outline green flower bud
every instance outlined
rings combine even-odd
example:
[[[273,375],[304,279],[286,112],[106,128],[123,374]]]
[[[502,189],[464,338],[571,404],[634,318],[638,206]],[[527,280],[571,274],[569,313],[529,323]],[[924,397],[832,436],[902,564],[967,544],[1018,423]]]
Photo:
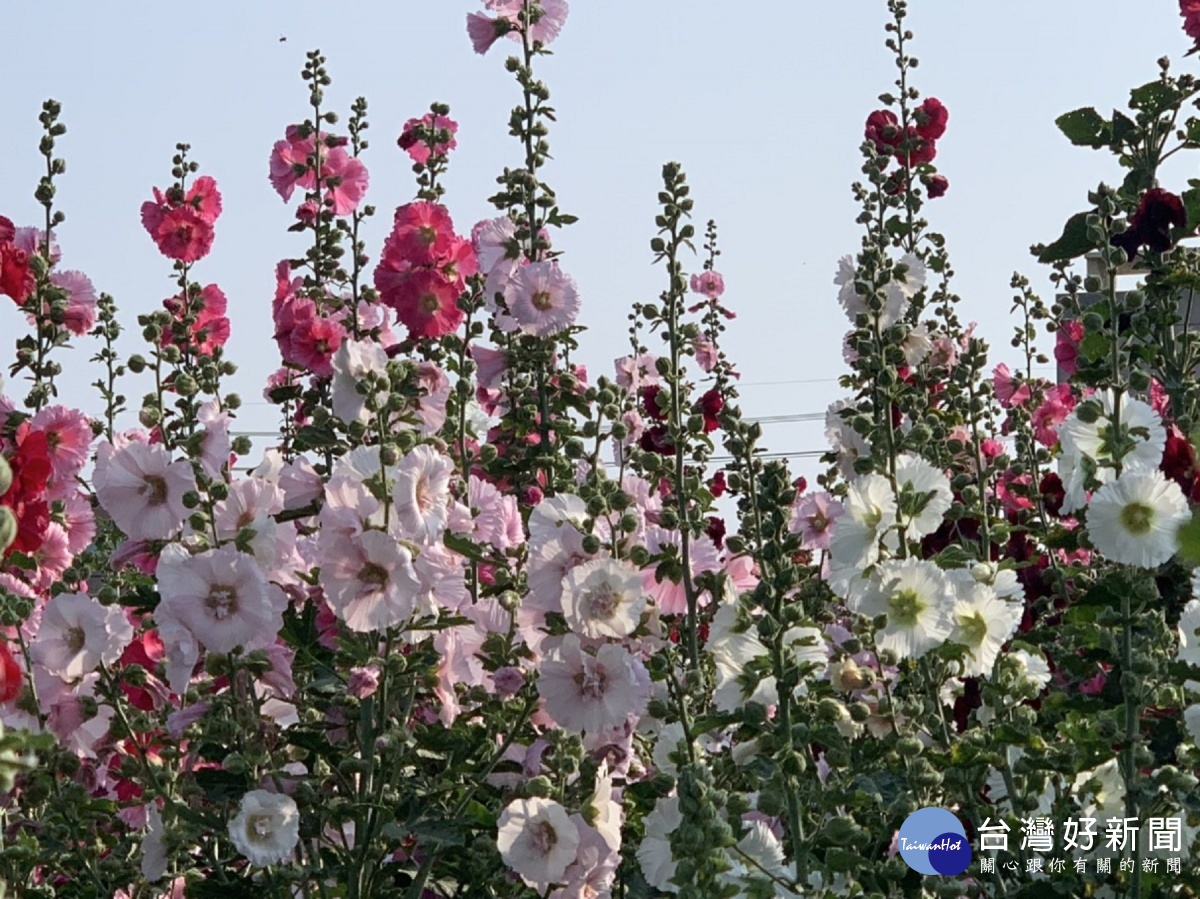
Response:
[[[4,457],[0,455],[0,497],[4,496],[11,487],[13,477],[11,467]]]
[[[0,506],[0,553],[4,552],[15,542],[18,532],[18,523],[16,518],[12,511],[6,506]]]

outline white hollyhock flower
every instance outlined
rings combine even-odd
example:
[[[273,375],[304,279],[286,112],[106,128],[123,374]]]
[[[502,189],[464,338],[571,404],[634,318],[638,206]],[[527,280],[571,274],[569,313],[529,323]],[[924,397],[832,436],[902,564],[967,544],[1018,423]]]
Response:
[[[905,255],[901,261],[908,269],[904,277],[896,276],[884,287],[885,299],[882,310],[876,315],[881,328],[888,327],[900,319],[908,302],[924,285],[926,268],[919,258],[910,253]],[[856,274],[853,256],[843,256],[833,282],[839,287],[838,300],[852,324],[856,323],[857,317],[863,315],[869,318],[875,317],[868,307],[865,296],[858,294],[855,285]]]
[[[925,325],[919,325],[909,330],[899,345],[904,355],[906,363],[911,367],[915,367],[923,362],[933,349],[933,344]]]
[[[91,672],[101,663],[108,665],[115,663],[132,640],[135,632],[120,607],[106,607],[84,593],[54,595],[44,606],[38,633],[31,646],[33,662],[65,680],[73,681]]]
[[[568,625],[577,632],[588,638],[619,637],[630,635],[637,627],[646,602],[640,571],[627,563],[610,559],[599,559],[573,567],[563,579],[562,606]]]
[[[887,624],[875,634],[877,650],[890,649],[901,658],[918,658],[941,645],[950,637],[953,626],[954,592],[950,581],[935,563],[910,558],[902,561],[889,561],[880,565],[868,588],[852,605],[853,610],[869,617],[887,615]]]
[[[265,575],[254,558],[228,545],[193,556],[176,543],[163,549],[157,570],[162,610],[189,630],[198,642],[212,652],[227,653],[239,646],[249,649],[272,645],[282,625],[282,610],[272,604]]]
[[[1116,406],[1111,389],[1097,393],[1092,399],[1100,401],[1102,412],[1096,421],[1088,423],[1080,420],[1078,405],[1066,418],[1059,431],[1062,454],[1060,458],[1060,475],[1064,485],[1065,497],[1062,510],[1065,515],[1074,512],[1086,505],[1084,457],[1096,463],[1113,462],[1104,444]],[[1124,471],[1155,469],[1159,466],[1166,444],[1166,432],[1160,417],[1152,407],[1123,393],[1119,405],[1122,431],[1134,441],[1134,447],[1120,460]],[[1096,466],[1095,478],[1102,485],[1115,478],[1115,468]]]
[[[416,599],[424,590],[414,569],[411,552],[389,534],[374,529],[351,536],[334,531],[322,532],[318,545],[321,559],[319,580],[331,610],[352,630],[359,632],[379,631],[405,622],[413,615]]]
[[[153,883],[165,875],[167,868],[167,860],[164,824],[159,810],[156,804],[152,802],[145,806],[147,818],[147,830],[142,842],[142,857],[140,868],[143,877]]]
[[[1112,561],[1144,568],[1156,568],[1170,560],[1178,548],[1177,532],[1191,517],[1186,499],[1177,483],[1166,479],[1160,470],[1126,470],[1120,477],[1107,483],[1096,492],[1088,506],[1087,525],[1092,543],[1101,554]]]
[[[758,639],[756,630],[752,625],[743,630],[738,629],[736,596],[727,596],[713,618],[706,647],[714,662],[716,681],[713,700],[715,709],[724,712],[735,711],[751,701],[767,706],[777,704],[778,697],[775,679],[771,677],[762,678],[751,693],[743,684],[746,669],[753,660],[768,655],[768,650]]]
[[[191,463],[186,460],[172,461],[170,452],[161,445],[128,442],[119,449],[111,443],[102,443],[97,452],[94,484],[99,504],[131,540],[165,540],[179,532],[188,513],[183,503],[184,494],[197,488]]]
[[[562,529],[568,526],[580,532],[584,531],[587,518],[586,504],[578,495],[562,493],[541,501],[531,512],[528,523],[530,546],[535,549],[552,540],[562,536]]]
[[[676,863],[671,853],[670,835],[681,826],[683,819],[677,795],[658,799],[653,810],[644,820],[644,837],[637,850],[636,855],[643,874],[650,885],[663,892],[678,893],[680,888],[671,882],[676,870]]]
[[[832,450],[838,454],[838,463],[841,473],[848,479],[855,478],[854,463],[856,459],[870,454],[870,444],[842,417],[841,412],[852,405],[851,401],[841,400],[833,403],[828,407],[825,418],[825,437]]]
[[[344,340],[332,357],[333,376],[332,381],[332,408],[335,415],[346,424],[357,421],[365,424],[371,416],[366,408],[367,396],[358,392],[358,385],[372,374],[386,375],[387,357],[384,347],[374,340],[357,341],[353,340]]]
[[[1017,650],[1007,654],[1006,658],[1013,660],[1016,664],[1021,677],[1032,684],[1040,690],[1050,682],[1051,675],[1047,661],[1042,655],[1033,655],[1024,650]]]
[[[578,829],[562,806],[555,801],[535,797],[514,800],[502,812],[498,821],[497,845],[504,862],[529,885],[541,889],[562,879],[568,867],[575,859],[579,841]]]
[[[1123,817],[1125,812],[1125,786],[1117,759],[1113,758],[1097,767],[1078,774],[1073,782],[1072,790],[1086,817],[1096,818],[1102,828],[1105,821],[1110,818]]]
[[[1200,629],[1200,598],[1194,598],[1187,603],[1182,611],[1177,627],[1178,631],[1179,643],[1176,658],[1188,664],[1200,666],[1200,638],[1197,634]],[[1189,680],[1184,683],[1185,688],[1194,692],[1200,692],[1200,684],[1195,681]],[[1193,582],[1195,582],[1197,575],[1193,575]]]
[[[254,789],[244,795],[237,814],[228,827],[230,837],[236,849],[254,865],[265,866],[285,861],[291,857],[299,839],[299,813],[296,804],[289,796]]]
[[[897,507],[895,494],[887,478],[878,474],[869,474],[858,477],[850,485],[844,503],[844,514],[835,522],[830,546],[831,562],[836,569],[860,571],[878,561],[880,539],[896,521]]]
[[[967,583],[958,583],[960,598],[954,606],[954,630],[950,639],[967,647],[964,676],[990,676],[1002,646],[1012,637],[1020,623],[1024,611],[1021,603],[1007,601],[998,597],[993,589],[987,585],[968,579]]]
[[[429,446],[421,445],[416,447],[399,462],[396,472],[394,498],[398,521],[403,535],[421,543],[439,541],[449,519],[450,480],[454,467],[451,461]]]
[[[949,480],[943,472],[915,454],[906,453],[897,458],[895,475],[897,488],[901,494],[897,517],[906,524],[905,535],[909,540],[916,540],[938,530],[953,501],[953,495]]]
[[[537,684],[538,691],[544,700],[546,713],[563,729],[595,734],[608,731],[625,724],[630,717],[639,717],[645,712],[650,692],[649,676],[640,658],[617,644],[604,644],[594,654],[584,649],[575,634],[566,634],[543,661]]]

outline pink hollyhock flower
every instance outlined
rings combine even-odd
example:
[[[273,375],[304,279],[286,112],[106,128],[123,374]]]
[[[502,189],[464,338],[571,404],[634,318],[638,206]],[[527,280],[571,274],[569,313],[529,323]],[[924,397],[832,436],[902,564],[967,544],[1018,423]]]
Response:
[[[322,132],[319,136],[321,141],[319,178],[325,189],[324,201],[337,216],[345,216],[354,211],[364,196],[369,185],[369,174],[363,162],[345,151],[346,138],[333,137]],[[290,199],[296,187],[309,191],[316,189],[318,177],[315,171],[316,141],[311,133],[306,137],[301,137],[301,127],[294,125],[286,128],[284,140],[276,142],[270,158],[270,181],[285,202]]]
[[[99,664],[112,665],[119,659],[126,646],[132,641],[134,633],[121,608],[116,606],[106,607],[84,593],[64,594],[51,597],[44,607],[37,635],[30,648],[32,661],[50,673],[66,680],[75,680],[93,671]]]
[[[420,422],[419,430],[423,435],[430,436],[440,431],[446,421],[446,405],[450,392],[450,381],[444,371],[433,362],[424,362],[417,365],[417,385],[421,392],[416,405],[416,412]]]
[[[350,668],[346,689],[347,694],[355,697],[361,700],[369,697],[377,691],[381,672],[377,665],[369,665]]]
[[[416,163],[423,165],[427,163],[431,155],[442,158],[458,146],[454,135],[458,129],[458,123],[445,116],[437,116],[431,112],[419,118],[412,118],[405,123],[397,142],[400,149],[405,150]],[[432,138],[437,131],[447,131],[450,135],[448,142],[434,142],[431,149],[430,142],[425,137]]]
[[[170,190],[165,194],[154,187],[154,200],[146,201],[141,208],[142,222],[161,253],[171,259],[191,263],[203,258],[211,249],[215,233],[214,224],[221,211],[221,201],[214,179],[204,176],[198,179],[182,200]]]
[[[231,416],[229,411],[221,409],[216,399],[202,403],[197,411],[197,419],[203,430],[200,461],[201,467],[209,477],[219,479],[223,478],[226,467],[231,465],[232,445],[230,432]]]
[[[489,679],[479,655],[486,639],[487,632],[474,625],[443,629],[434,637],[433,646],[440,659],[437,671],[438,682],[434,691],[441,704],[438,717],[445,726],[451,726],[462,710],[455,687],[460,684],[467,688],[485,686]]]
[[[480,221],[472,228],[471,241],[476,254],[479,271],[488,274],[503,260],[514,261],[518,252],[515,242],[516,223],[506,216]]]
[[[993,383],[997,399],[1004,408],[1013,408],[1024,404],[1031,399],[1032,394],[1029,385],[1025,383],[1018,384],[1007,364],[1001,363],[995,367],[993,374]]]
[[[1084,329],[1081,322],[1074,320],[1062,323],[1056,333],[1056,343],[1054,351],[1055,358],[1064,376],[1069,377],[1073,376],[1076,370],[1079,348],[1084,336]]]
[[[504,374],[507,370],[507,353],[502,350],[491,349],[477,343],[471,343],[469,350],[470,354],[477,367],[476,376],[479,386],[486,389],[498,389],[502,386]]]
[[[705,271],[691,275],[690,283],[691,291],[715,300],[723,294],[725,287],[722,275],[715,271]]]
[[[64,527],[67,534],[69,551],[74,555],[79,554],[91,544],[96,532],[95,518],[92,506],[85,495],[78,491],[74,491],[66,495],[64,513]]]
[[[1184,19],[1183,27],[1186,34],[1200,44],[1200,0],[1180,0],[1180,14]]]
[[[90,448],[94,438],[91,422],[82,412],[59,405],[44,407],[29,422],[30,431],[45,434],[52,468],[50,484],[53,499],[59,499],[74,486],[73,480],[87,462]]]
[[[301,367],[320,376],[330,376],[333,372],[332,358],[347,333],[341,324],[329,318],[319,317],[315,302],[306,298],[294,298],[283,303],[275,317],[276,327],[275,338],[284,361]]]
[[[618,385],[626,389],[636,392],[641,390],[645,386],[657,385],[660,381],[656,366],[656,356],[650,353],[646,353],[638,356],[626,356],[615,360],[616,380]]]
[[[394,495],[398,523],[404,536],[419,543],[431,543],[440,538],[448,520],[450,493],[450,479],[454,471],[453,463],[430,446],[422,445],[416,447],[402,459],[397,466]]]
[[[1076,404],[1076,398],[1067,384],[1059,384],[1047,391],[1045,401],[1032,413],[1031,420],[1037,441],[1048,447],[1052,447],[1058,443],[1058,429],[1066,419]]]
[[[212,652],[227,653],[240,646],[248,650],[267,647],[273,644],[282,624],[282,610],[272,604],[265,575],[253,557],[240,551],[234,545],[227,545],[192,556],[180,544],[171,544],[163,550],[157,570],[158,586],[161,602],[154,616],[162,629],[169,618],[178,622],[202,645]],[[166,634],[162,633],[164,644],[170,644]]]
[[[334,531],[322,535],[320,542],[322,561],[320,575],[320,583],[330,608],[352,630],[358,632],[380,631],[402,624],[412,616],[420,585],[413,567],[411,553],[392,536],[381,531],[371,530],[352,536]]]
[[[568,633],[550,650],[540,669],[536,688],[544,701],[547,714],[561,727],[567,730],[594,733],[611,730],[624,724],[631,716],[636,718],[644,714],[650,695],[649,676],[640,658],[630,653],[621,645],[610,643],[602,645],[594,653],[584,648],[578,636]]]
[[[164,332],[162,345],[174,344],[182,347],[187,346],[192,352],[211,356],[216,349],[224,346],[230,335],[230,322],[226,314],[228,304],[227,297],[217,285],[209,284],[201,290],[198,300],[194,299],[191,312],[195,319],[191,326],[191,341],[177,341],[171,332]],[[181,297],[177,296],[163,301],[163,305],[176,320],[183,321],[185,310]]]
[[[49,591],[53,585],[63,580],[63,574],[73,561],[73,555],[70,550],[67,533],[60,523],[52,521],[47,525],[41,544],[33,554],[33,559],[37,567],[33,585],[40,591]]]
[[[357,421],[366,424],[370,415],[366,408],[367,396],[358,391],[358,385],[370,375],[386,375],[387,359],[386,350],[378,343],[371,340],[358,341],[347,339],[341,343],[332,360],[333,374],[331,403],[334,415],[347,424]]]
[[[406,271],[399,279],[386,274],[382,263],[376,270],[376,283],[384,302],[396,312],[398,321],[407,328],[409,339],[436,339],[455,332],[463,322],[465,314],[456,304],[462,290],[436,269],[424,268]]]
[[[844,512],[842,505],[827,492],[818,492],[804,496],[794,509],[790,525],[791,532],[800,534],[803,545],[810,549],[829,550],[832,535],[831,527]]]
[[[697,363],[704,372],[711,372],[720,360],[715,346],[709,339],[702,337],[697,337],[693,342],[693,346]]]
[[[450,252],[455,235],[451,218],[443,205],[425,201],[417,201],[397,208],[394,215],[393,230],[385,241],[383,257],[401,260],[409,266],[435,265]]]
[[[187,460],[172,461],[169,452],[162,446],[131,442],[119,449],[109,443],[102,443],[97,453],[94,485],[100,505],[128,537],[134,540],[166,540],[178,532],[189,512],[182,502],[184,494],[197,488],[191,465]]]
[[[537,0],[535,9],[540,14],[530,29],[529,37],[532,42],[537,42],[547,45],[557,37],[565,23],[569,10],[566,0]],[[525,0],[484,0],[484,5],[516,29],[521,27],[521,15]],[[510,33],[512,40],[519,40],[519,34],[515,31]]]
[[[45,242],[45,230],[24,225],[15,229],[15,237],[11,238],[17,248],[23,250],[31,256],[43,254]],[[57,265],[61,259],[61,251],[56,236],[52,234],[49,251],[49,260],[53,265]],[[0,242],[3,242],[3,226],[0,224]]]
[[[67,293],[67,305],[64,312],[63,327],[76,336],[82,336],[94,327],[96,320],[97,295],[93,284],[86,275],[78,271],[51,272],[50,281],[54,285]]]
[[[333,148],[323,160],[322,179],[327,186],[326,201],[336,216],[347,216],[357,209],[369,186],[369,174],[363,162],[340,148]]]
[[[16,230],[11,220],[0,215],[0,293],[9,296],[20,306],[35,288],[35,280],[30,265],[30,253],[15,244]]]
[[[507,20],[490,17],[483,13],[475,12],[467,14],[467,29],[474,51],[481,55],[485,54],[498,39],[509,31],[511,27]]]
[[[560,270],[556,261],[531,263],[518,269],[511,279],[505,292],[505,297],[510,313],[522,332],[540,337],[551,337],[569,328],[577,318],[581,303],[575,283],[571,277]]]

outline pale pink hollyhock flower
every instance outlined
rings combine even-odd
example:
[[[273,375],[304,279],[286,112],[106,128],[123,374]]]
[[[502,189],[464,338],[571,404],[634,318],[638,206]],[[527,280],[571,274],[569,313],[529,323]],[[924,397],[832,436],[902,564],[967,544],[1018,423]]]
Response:
[[[794,508],[790,526],[791,531],[800,535],[805,548],[829,550],[832,533],[830,527],[844,512],[842,505],[827,492],[816,492],[803,497]]]
[[[711,299],[717,299],[723,294],[725,287],[723,276],[715,271],[705,271],[691,275],[690,286],[692,292],[701,294]]]
[[[387,533],[371,530],[351,537],[337,532],[324,533],[320,542],[322,553],[320,583],[332,611],[352,630],[358,632],[378,631],[401,624],[412,616],[420,586],[413,568],[411,552]]]
[[[161,602],[159,608],[185,626],[200,644],[212,652],[227,653],[239,645],[248,650],[272,645],[282,625],[281,611],[272,604],[265,575],[254,558],[230,544],[192,556],[176,543],[163,549],[157,572]]]
[[[166,723],[166,730],[173,739],[180,740],[189,726],[203,719],[211,708],[211,703],[207,701],[201,701],[182,708],[168,716]]]
[[[202,403],[197,410],[197,419],[204,431],[202,439],[200,463],[202,469],[210,478],[219,479],[223,478],[226,466],[231,465],[232,447],[230,432],[231,415],[229,411],[221,409],[217,400],[213,399]]]
[[[543,15],[531,28],[529,37],[532,42],[539,42],[547,46],[557,37],[565,23],[569,10],[566,0],[537,0]],[[515,26],[520,26],[520,16],[525,0],[484,0],[485,6]],[[513,31],[509,37],[514,40],[519,40],[519,34]]]
[[[585,649],[576,634],[566,634],[549,652],[541,667],[537,687],[548,715],[563,729],[592,733],[611,730],[625,723],[631,717],[639,717],[645,712],[650,693],[650,679],[641,659],[618,644],[604,644],[594,654]]]
[[[383,507],[374,497],[364,483],[365,479],[335,473],[325,488],[325,499],[318,516],[322,532],[335,531],[351,537],[371,526],[383,526]],[[374,447],[366,447],[371,451],[378,452]]]
[[[53,499],[59,499],[75,486],[74,478],[87,462],[89,451],[94,438],[90,420],[80,411],[59,405],[52,405],[39,410],[29,422],[30,431],[46,434],[52,468],[51,481],[55,488]]]
[[[611,848],[598,829],[587,824],[581,815],[571,815],[579,836],[579,843],[575,858],[564,873],[563,886],[550,893],[550,899],[581,899],[610,895],[621,858],[619,851]]]
[[[709,339],[702,337],[697,337],[693,342],[694,351],[697,363],[703,371],[710,372],[714,369],[719,360],[718,353],[715,345]]]
[[[63,525],[67,535],[67,546],[70,553],[74,555],[80,553],[90,545],[95,535],[96,529],[94,514],[91,504],[84,494],[75,491],[68,494],[65,500]]]
[[[610,559],[598,559],[573,567],[564,578],[562,588],[562,607],[567,623],[573,630],[587,638],[622,637],[631,634],[638,626],[646,602],[640,571],[627,563]]]
[[[169,451],[164,446],[129,442],[119,449],[109,442],[99,446],[93,482],[100,505],[128,537],[134,540],[165,540],[178,532],[189,512],[182,502],[184,494],[197,488],[191,464],[185,460],[172,461]]]
[[[502,386],[504,374],[507,370],[507,352],[500,350],[490,349],[479,344],[471,344],[469,351],[471,356],[476,365],[476,378],[480,387],[488,389],[498,389]]]
[[[481,55],[485,54],[496,41],[508,31],[509,27],[507,21],[491,17],[479,12],[467,13],[467,29],[474,51]]]
[[[350,669],[346,689],[347,694],[360,699],[366,699],[375,693],[379,687],[380,669],[376,664],[366,666],[357,666]]]
[[[63,327],[76,336],[83,336],[94,327],[97,316],[97,295],[94,285],[84,273],[77,271],[53,271],[50,276],[51,283],[67,293],[67,304],[64,312]]]
[[[107,737],[115,711],[109,704],[100,704],[95,715],[90,718],[86,717],[84,700],[94,700],[99,673],[90,673],[71,685],[42,667],[34,667],[34,681],[40,709],[46,716],[46,726],[57,738],[64,749],[82,758],[93,759],[97,757],[96,747]]]
[[[522,332],[540,337],[549,337],[560,333],[575,323],[581,304],[574,280],[560,270],[556,261],[544,262],[534,262],[520,268],[510,280],[505,291],[505,299],[510,313]]]
[[[528,523],[530,544],[535,547],[539,546],[549,541],[563,537],[563,529],[581,532],[588,516],[585,502],[576,494],[560,493],[552,497],[539,501],[531,512]]]
[[[33,558],[37,566],[34,584],[41,591],[48,591],[55,584],[61,581],[63,573],[73,562],[73,554],[69,547],[69,539],[66,531],[57,521],[51,521],[47,526],[42,543],[34,553]]]
[[[506,216],[479,221],[472,229],[471,241],[477,257],[478,268],[481,273],[488,274],[502,260],[515,258],[511,253],[510,247],[514,247],[516,224]],[[476,348],[473,344],[472,351]]]
[[[474,625],[445,628],[438,632],[433,641],[433,646],[439,657],[437,672],[438,682],[434,691],[441,704],[438,717],[445,726],[451,726],[462,710],[456,691],[456,684],[471,687],[486,685],[489,679],[480,656],[488,633]]]
[[[37,635],[30,649],[32,661],[50,673],[68,680],[75,680],[94,670],[99,664],[113,665],[133,638],[133,630],[120,606],[106,607],[84,593],[54,595],[45,605]]]
[[[944,335],[932,339],[932,348],[927,361],[933,367],[953,368],[957,364],[958,348],[955,343],[950,337]]]
[[[521,669],[514,667],[505,667],[495,671],[492,677],[494,688],[497,694],[507,697],[515,696],[525,683],[525,676]]]
[[[254,789],[244,795],[236,815],[228,825],[229,836],[235,847],[254,866],[264,867],[286,861],[291,858],[299,840],[299,812],[295,801],[286,795]]]
[[[284,509],[291,510],[306,507],[320,497],[324,486],[312,463],[302,455],[283,465],[279,475],[278,483],[284,494]]]
[[[436,616],[443,610],[469,613],[473,601],[464,578],[465,559],[439,542],[422,547],[413,567],[420,585],[417,601],[418,610],[421,614]]]
[[[420,543],[429,543],[439,539],[445,528],[448,516],[450,478],[454,470],[453,462],[429,446],[422,445],[415,448],[402,459],[397,467],[394,494],[398,523],[404,535]]]
[[[419,432],[426,436],[438,433],[446,422],[446,404],[450,394],[450,381],[444,371],[433,362],[424,362],[417,365],[417,385],[421,391],[417,404],[416,412],[420,423]]]
[[[666,576],[660,581],[656,570],[653,566],[642,571],[644,588],[661,614],[680,614],[687,611],[686,591],[682,581],[677,582]],[[702,573],[721,571],[720,554],[712,540],[706,536],[693,539],[690,545],[689,561],[693,580]],[[652,555],[660,553],[668,546],[680,547],[681,539],[677,531],[651,526],[646,531],[646,545]],[[702,606],[709,602],[708,593],[702,593],[699,600]]]
[[[365,424],[371,419],[367,408],[367,395],[359,392],[358,387],[370,375],[386,376],[387,358],[385,349],[375,340],[346,340],[342,342],[333,356],[332,407],[335,416],[347,424],[358,422]]]
[[[651,353],[645,353],[635,356],[631,355],[619,358],[614,363],[616,374],[616,381],[619,386],[634,392],[640,391],[642,387],[657,384],[661,381],[657,371],[656,362],[657,357]]]
[[[531,545],[527,580],[529,592],[523,605],[545,613],[563,613],[562,602],[564,579],[574,568],[591,560],[593,556],[583,550],[583,533],[569,523],[556,531],[560,536],[550,539],[541,539]]]
[[[504,862],[528,884],[538,889],[561,881],[567,868],[575,858],[579,842],[579,835],[575,824],[562,806],[553,800],[534,797],[526,799],[516,799],[505,808],[498,819],[497,845]]]
[[[159,636],[163,643],[165,655],[163,660],[168,687],[174,694],[183,695],[186,691],[199,660],[200,646],[196,638],[188,628],[172,614],[171,610],[160,605],[154,614]]]
[[[22,250],[31,255],[41,255],[43,251],[45,242],[45,230],[30,226],[16,227],[13,242],[16,248]],[[56,266],[61,259],[61,252],[56,235],[52,235],[50,242],[50,261]]]

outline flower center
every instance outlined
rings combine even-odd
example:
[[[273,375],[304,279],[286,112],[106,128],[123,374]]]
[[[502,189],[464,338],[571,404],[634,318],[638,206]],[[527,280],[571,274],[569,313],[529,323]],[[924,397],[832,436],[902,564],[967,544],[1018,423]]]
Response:
[[[987,623],[980,612],[976,611],[969,614],[959,616],[958,623],[965,641],[971,648],[976,648],[982,645],[987,636],[988,630]]]
[[[889,625],[908,628],[915,626],[921,613],[927,606],[913,589],[902,589],[893,592],[888,601],[888,614]]]
[[[165,478],[157,475],[146,475],[144,479],[144,484],[141,492],[147,499],[149,505],[153,507],[165,504],[168,497],[168,492]]]
[[[1150,532],[1154,514],[1153,509],[1145,503],[1134,502],[1126,505],[1121,510],[1120,519],[1123,526],[1131,535],[1142,536]]]
[[[532,306],[540,311],[546,311],[552,308],[553,302],[551,295],[548,291],[539,291],[534,293],[531,299]]]
[[[358,579],[365,584],[380,588],[384,587],[388,582],[388,572],[384,567],[376,563],[371,562],[366,564],[358,574]]]
[[[79,653],[83,648],[86,641],[85,633],[82,627],[75,626],[67,629],[66,634],[66,643],[69,650],[73,653]]]
[[[602,699],[605,693],[607,677],[603,669],[590,665],[575,677],[575,681],[580,691],[581,696],[595,700]]]
[[[432,293],[426,293],[421,296],[418,302],[422,311],[429,314],[437,312],[441,306],[437,296]]]
[[[593,617],[600,618],[606,620],[612,618],[620,604],[620,594],[616,591],[611,583],[604,582],[591,592],[588,603],[589,614]]]
[[[823,512],[819,511],[808,517],[808,522],[811,529],[815,532],[823,532],[829,527],[829,521]]]
[[[204,603],[212,613],[214,618],[220,621],[237,612],[237,593],[235,588],[225,585],[212,585]]]
[[[550,854],[557,842],[557,834],[552,824],[548,821],[542,821],[531,827],[530,842],[531,847],[537,854],[545,856]]]
[[[434,227],[426,225],[417,229],[417,234],[419,241],[427,246],[432,245],[436,240],[437,236],[437,232]]]
[[[261,843],[269,840],[272,833],[272,824],[270,815],[260,814],[249,816],[247,824],[247,833],[252,842]]]

